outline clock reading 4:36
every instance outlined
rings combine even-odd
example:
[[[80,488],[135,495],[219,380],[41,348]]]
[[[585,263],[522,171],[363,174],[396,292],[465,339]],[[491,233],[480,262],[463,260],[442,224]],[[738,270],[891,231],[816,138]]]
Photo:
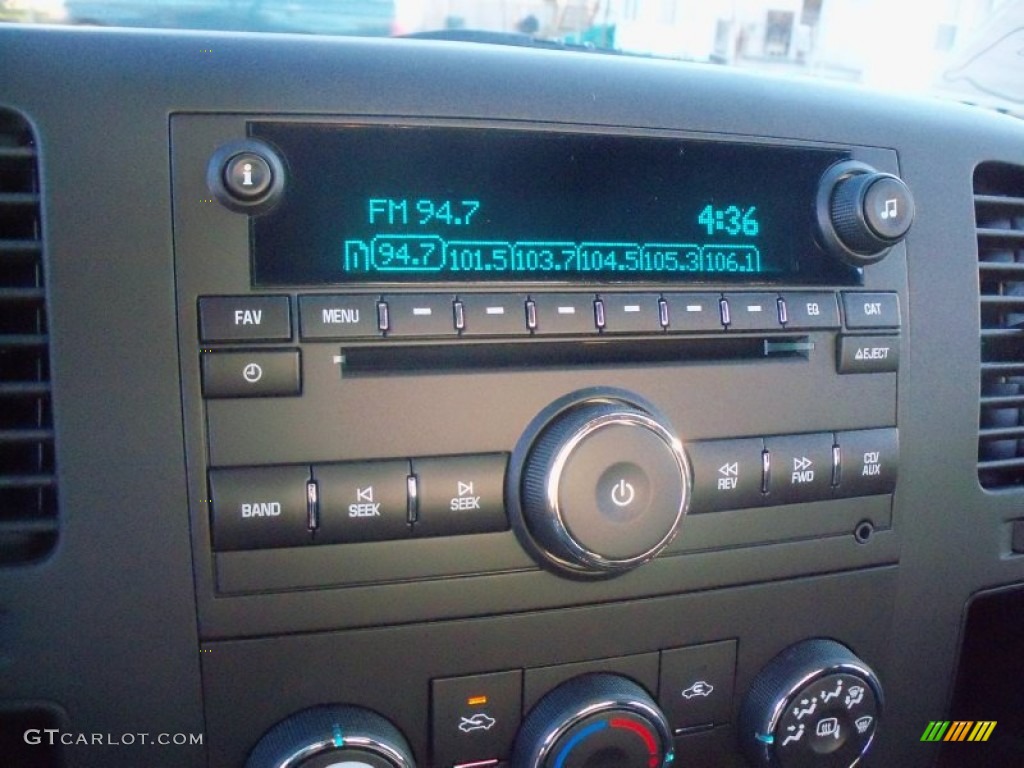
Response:
[[[733,205],[717,209],[709,204],[703,208],[698,217],[698,223],[706,227],[708,235],[713,235],[717,232],[722,232],[731,236],[744,235],[750,237],[756,236],[759,232],[759,224],[756,217],[756,207],[752,206],[746,209]]]

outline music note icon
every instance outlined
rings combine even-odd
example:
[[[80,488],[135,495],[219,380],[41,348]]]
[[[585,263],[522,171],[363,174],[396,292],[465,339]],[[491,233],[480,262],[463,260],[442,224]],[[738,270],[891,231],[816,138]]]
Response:
[[[896,218],[898,215],[898,211],[897,207],[898,199],[896,198],[885,200],[884,208],[880,215],[882,219]]]

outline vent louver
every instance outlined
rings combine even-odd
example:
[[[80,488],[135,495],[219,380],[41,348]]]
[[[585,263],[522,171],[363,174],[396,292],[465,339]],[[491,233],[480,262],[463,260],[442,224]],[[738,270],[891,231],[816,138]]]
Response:
[[[981,337],[981,397],[979,423],[978,469],[981,485],[991,489],[1024,485],[1024,167],[988,163],[977,167],[974,184],[979,267]]]
[[[31,128],[22,115],[0,108],[0,566],[14,565],[40,558],[52,549],[57,537],[57,509],[47,321],[36,148]]]

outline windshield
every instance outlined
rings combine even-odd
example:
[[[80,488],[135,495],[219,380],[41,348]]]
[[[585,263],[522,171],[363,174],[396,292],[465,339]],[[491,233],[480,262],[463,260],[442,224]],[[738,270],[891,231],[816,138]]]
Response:
[[[814,77],[858,83],[870,88],[942,96],[1024,116],[1024,0],[706,0],[0,0],[0,20],[85,25],[228,30],[336,35],[434,37],[494,44],[526,45],[649,56],[724,65],[794,77]]]

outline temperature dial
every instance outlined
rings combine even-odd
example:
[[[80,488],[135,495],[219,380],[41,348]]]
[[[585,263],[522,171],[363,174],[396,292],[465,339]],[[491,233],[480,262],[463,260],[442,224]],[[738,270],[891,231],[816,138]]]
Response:
[[[833,254],[855,267],[861,267],[881,260],[893,245],[903,240],[911,227],[915,214],[915,206],[910,190],[904,182],[893,175],[879,172],[872,167],[859,162],[847,161],[835,165],[826,172],[820,183],[817,204],[819,230],[825,245]]]
[[[617,675],[601,673],[584,676],[568,681],[546,695],[528,715],[514,745],[512,768],[665,768],[673,761],[672,738],[666,719],[646,691],[631,680]]]
[[[754,765],[777,768],[849,768],[855,765],[870,747],[876,733],[883,703],[881,686],[873,671],[846,647],[831,640],[818,639],[805,641],[789,648],[769,663],[756,677],[740,714],[739,731],[745,752]]]
[[[351,706],[327,705],[304,710],[278,723],[260,739],[246,763],[246,768],[376,768],[415,768],[410,748],[397,729],[381,716],[367,710]]]
[[[607,574],[631,568],[652,559],[673,539],[685,513],[689,497],[690,471],[681,442],[666,424],[650,410],[634,402],[610,397],[589,397],[558,404],[536,420],[524,441],[527,446],[520,476],[512,476],[513,500],[509,507],[521,509],[523,522],[535,547],[548,562],[575,573]]]

